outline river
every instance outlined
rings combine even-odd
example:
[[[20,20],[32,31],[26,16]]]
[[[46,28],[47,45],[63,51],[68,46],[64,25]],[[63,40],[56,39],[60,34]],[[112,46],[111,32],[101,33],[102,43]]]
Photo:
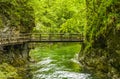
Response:
[[[31,64],[30,66],[31,68],[31,72],[33,75],[32,79],[91,79],[90,74],[83,72],[82,71],[82,70],[77,59],[78,52],[80,51],[80,45],[78,44],[62,45],[58,45],[58,44],[56,45],[52,45],[36,47],[34,50],[31,50],[31,53],[30,53],[32,57],[33,60],[34,58],[36,62]]]

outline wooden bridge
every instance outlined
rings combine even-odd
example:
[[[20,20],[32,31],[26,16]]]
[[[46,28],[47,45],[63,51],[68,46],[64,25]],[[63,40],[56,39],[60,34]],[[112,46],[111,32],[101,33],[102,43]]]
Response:
[[[29,34],[31,33],[26,33],[26,34],[12,35],[8,34],[10,35],[6,34],[1,34],[0,37],[0,45],[6,45],[17,44],[21,43],[19,44],[23,43],[28,42],[83,42],[84,40],[83,34],[79,34],[77,33],[78,34],[73,34],[65,33],[67,34],[57,33],[59,34],[53,33],[55,34],[51,33],[47,34],[48,33],[44,34],[46,33],[42,34],[44,33],[37,33]]]

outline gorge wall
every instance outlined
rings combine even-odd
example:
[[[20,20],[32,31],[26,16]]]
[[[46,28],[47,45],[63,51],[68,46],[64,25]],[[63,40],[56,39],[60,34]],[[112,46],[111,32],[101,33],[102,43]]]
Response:
[[[30,33],[35,25],[34,22],[34,11],[32,7],[29,3],[30,0],[1,0],[0,3],[0,38],[5,37],[7,37],[7,35],[12,35],[16,36],[17,34],[19,37],[19,34],[24,33]],[[15,70],[14,67],[19,67],[25,65],[29,60],[29,52],[30,48],[29,50],[28,45],[27,43],[21,43],[21,44],[5,45],[3,46],[2,44],[0,47],[0,74],[2,77],[6,77],[6,78],[10,76],[11,76],[16,79],[18,79],[14,77],[16,77],[15,73],[10,74],[8,75],[4,74],[4,72],[8,73],[11,71],[3,71],[6,70],[8,66],[2,71],[1,69],[4,68],[5,63],[9,64],[11,68],[12,66],[13,68],[11,69]],[[19,70],[18,72],[16,69],[16,74],[18,75]]]
[[[0,57],[0,63],[6,62],[13,65],[14,66],[19,66],[23,65],[29,61],[29,51],[28,44],[26,43],[22,43],[24,44],[17,44],[13,45],[1,46]]]
[[[107,1],[105,0],[97,0],[89,1],[91,0],[86,0],[86,4],[87,10],[86,9],[87,19],[87,24],[85,28],[85,40],[83,44],[82,45],[81,51],[79,54],[79,60],[81,64],[84,68],[88,70],[92,73],[101,78],[96,78],[99,79],[119,79],[120,77],[120,41],[120,5],[120,1],[116,0]]]

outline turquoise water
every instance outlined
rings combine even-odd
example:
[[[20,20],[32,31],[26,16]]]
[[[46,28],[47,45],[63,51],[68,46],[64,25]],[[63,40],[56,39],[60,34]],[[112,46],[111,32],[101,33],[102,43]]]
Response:
[[[32,71],[33,77],[32,79],[90,79],[90,74],[86,73],[82,73],[81,70],[81,68],[77,59],[78,55],[77,57],[79,50],[80,52],[80,45],[78,44],[74,44],[70,45],[54,45],[42,46],[38,47],[33,50],[31,50],[31,55],[33,60],[34,58],[36,61],[35,63],[31,64]]]

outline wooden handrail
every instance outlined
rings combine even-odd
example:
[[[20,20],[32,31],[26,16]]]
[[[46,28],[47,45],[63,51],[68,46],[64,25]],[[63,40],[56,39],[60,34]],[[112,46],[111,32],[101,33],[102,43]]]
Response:
[[[7,44],[16,43],[31,42],[83,42],[84,41],[83,37],[84,39],[83,34],[75,33],[77,34],[73,33],[75,34],[67,33],[63,34],[65,33],[24,33],[26,34],[13,35],[7,34],[3,34],[5,35],[0,34],[0,45]]]

